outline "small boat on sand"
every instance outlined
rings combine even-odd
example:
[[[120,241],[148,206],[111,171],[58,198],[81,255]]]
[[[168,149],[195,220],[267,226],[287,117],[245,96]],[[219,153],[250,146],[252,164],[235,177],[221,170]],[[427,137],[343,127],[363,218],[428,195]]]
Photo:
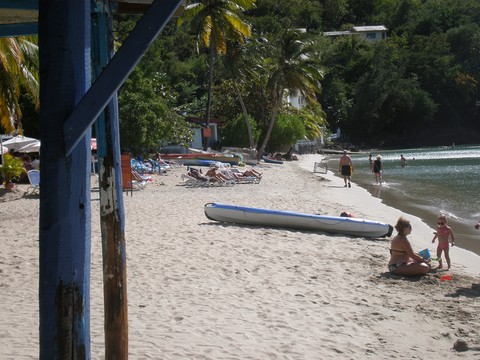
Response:
[[[352,236],[373,238],[380,237],[387,237],[391,236],[393,229],[392,225],[380,222],[352,217],[332,216],[309,214],[290,211],[273,210],[260,208],[246,207],[214,203],[207,203],[204,207],[205,214],[208,219],[223,222],[252,225],[299,229],[333,233],[339,233]]]
[[[214,153],[188,153],[186,154],[165,154],[161,155],[163,159],[168,160],[173,160],[180,163],[185,163],[191,160],[197,160],[217,162],[228,163],[231,165],[238,165],[242,160],[240,156],[232,155],[231,156]]]
[[[283,164],[283,161],[278,159],[273,158],[265,156],[262,156],[262,160],[267,163],[276,164]]]

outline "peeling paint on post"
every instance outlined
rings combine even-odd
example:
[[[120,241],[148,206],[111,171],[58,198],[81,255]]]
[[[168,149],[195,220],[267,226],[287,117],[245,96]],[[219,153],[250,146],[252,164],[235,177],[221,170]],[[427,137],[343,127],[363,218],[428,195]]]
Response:
[[[127,293],[124,212],[121,178],[118,108],[117,96],[115,95],[95,123],[99,171],[100,211],[100,219],[102,239],[103,265],[105,350],[105,359],[124,360],[128,359],[128,312]],[[94,45],[92,49],[92,60],[95,76],[99,75],[110,59],[109,54],[113,53],[113,39],[108,35],[113,33],[112,24],[113,19],[108,16],[109,11],[99,7],[92,15],[92,36]]]
[[[56,312],[57,328],[59,334],[64,334],[66,335],[57,337],[58,359],[85,359],[86,357],[85,344],[76,340],[81,336],[75,328],[72,328],[72,324],[74,324],[78,318],[82,318],[84,311],[84,306],[80,287],[76,284],[65,284],[61,281],[57,288],[57,293],[55,302],[57,313]]]

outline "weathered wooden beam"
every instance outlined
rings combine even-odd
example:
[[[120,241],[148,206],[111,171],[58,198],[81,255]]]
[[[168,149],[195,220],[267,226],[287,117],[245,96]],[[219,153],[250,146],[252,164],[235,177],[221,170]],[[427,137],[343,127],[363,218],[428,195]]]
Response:
[[[124,360],[128,359],[128,318],[126,264],[125,221],[121,181],[119,128],[117,98],[115,95],[97,120],[95,125],[97,142],[97,150],[99,170],[100,218],[102,240],[103,260],[105,351],[105,359]],[[97,8],[92,15],[92,65],[94,77],[101,73],[102,68],[107,65],[113,53],[113,39],[110,35],[113,31],[113,20],[108,9]]]
[[[88,130],[104,108],[120,87],[163,28],[181,4],[183,0],[155,0],[133,30],[129,36],[86,94],[75,109],[70,115],[63,127],[66,153],[69,155],[76,145]]]

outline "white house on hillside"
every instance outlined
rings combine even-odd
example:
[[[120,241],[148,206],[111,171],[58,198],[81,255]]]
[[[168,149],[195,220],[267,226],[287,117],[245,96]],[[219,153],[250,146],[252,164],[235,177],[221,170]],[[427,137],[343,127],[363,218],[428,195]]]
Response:
[[[387,37],[387,33],[388,29],[383,25],[377,25],[373,26],[355,26],[349,31],[339,31],[325,32],[324,35],[326,36],[330,36],[334,37],[339,36],[347,36],[356,35],[360,36],[368,41],[373,42],[386,39]]]

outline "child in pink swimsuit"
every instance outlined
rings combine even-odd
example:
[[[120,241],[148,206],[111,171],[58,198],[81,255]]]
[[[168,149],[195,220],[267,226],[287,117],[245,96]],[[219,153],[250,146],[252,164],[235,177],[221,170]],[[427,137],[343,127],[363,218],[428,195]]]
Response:
[[[454,234],[451,228],[447,224],[447,219],[445,215],[439,215],[437,219],[437,230],[433,239],[432,240],[433,244],[438,237],[437,256],[439,260],[439,265],[437,269],[442,269],[442,260],[441,256],[443,250],[448,267],[447,270],[450,270],[451,264],[449,254],[449,237],[451,237],[451,243],[454,247]]]

